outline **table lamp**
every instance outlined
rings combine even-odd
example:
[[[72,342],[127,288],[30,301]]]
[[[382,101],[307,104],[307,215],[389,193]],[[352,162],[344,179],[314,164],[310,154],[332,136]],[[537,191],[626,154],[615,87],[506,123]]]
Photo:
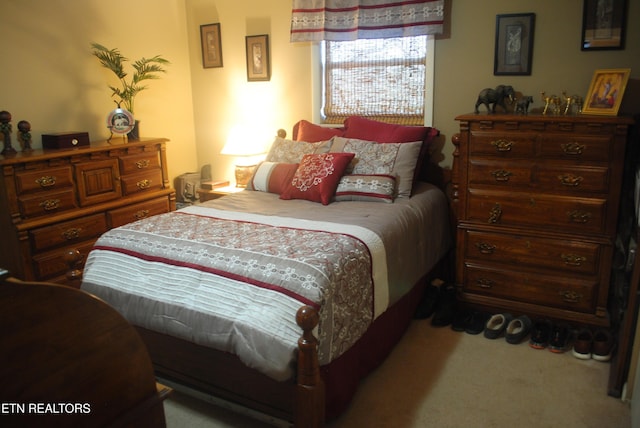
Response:
[[[246,130],[239,128],[233,128],[230,132],[223,148],[220,153],[224,155],[236,156],[235,173],[236,187],[245,187],[250,179],[262,155],[266,154],[266,145],[260,137],[256,137]]]

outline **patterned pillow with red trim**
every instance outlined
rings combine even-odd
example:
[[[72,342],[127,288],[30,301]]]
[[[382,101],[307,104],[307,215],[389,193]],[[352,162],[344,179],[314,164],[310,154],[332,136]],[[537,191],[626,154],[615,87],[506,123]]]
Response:
[[[394,176],[381,174],[375,174],[371,175],[363,174],[352,174],[350,175],[344,175],[341,179],[338,185],[335,196],[335,201],[356,201],[379,202],[391,203],[394,201],[395,187],[396,180]]]
[[[248,190],[262,191],[272,193],[281,194],[284,189],[288,187],[298,167],[297,163],[281,163],[264,161],[259,164],[254,173],[246,188]]]
[[[304,155],[289,185],[280,195],[280,199],[303,199],[315,202],[320,202],[324,205],[328,205],[334,196],[338,184],[347,167],[355,155],[352,153],[325,153],[321,154],[310,154]]]

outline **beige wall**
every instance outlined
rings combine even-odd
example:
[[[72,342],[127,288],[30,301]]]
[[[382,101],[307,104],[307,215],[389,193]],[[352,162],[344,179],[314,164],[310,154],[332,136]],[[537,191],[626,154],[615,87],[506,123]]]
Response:
[[[172,139],[168,149],[170,172],[172,176],[212,163],[214,177],[232,179],[232,159],[218,154],[233,126],[247,127],[269,142],[278,127],[289,130],[298,119],[312,119],[311,90],[311,45],[289,43],[290,0],[137,0],[105,2],[97,0],[4,0],[0,17],[0,45],[2,94],[0,108],[12,112],[15,123],[23,118],[32,122],[36,144],[41,133],[87,129],[93,139],[108,137],[104,118],[114,106],[106,85],[111,77],[90,54],[89,43],[93,41],[121,49],[122,53],[134,59],[159,53],[172,61],[168,74],[148,87],[137,99],[136,116],[142,119],[142,136],[164,136]],[[442,131],[444,144],[438,158],[444,166],[451,163],[451,137],[457,130],[455,115],[472,111],[478,91],[502,83],[511,84],[520,92],[534,96],[539,107],[539,92],[586,94],[594,69],[631,67],[633,78],[640,78],[640,26],[628,26],[625,51],[581,52],[580,41],[583,0],[452,0],[450,36],[436,41],[435,94],[434,125]],[[532,76],[493,76],[493,53],[496,14],[536,12]],[[270,34],[272,77],[269,82],[246,82],[245,35]],[[199,25],[221,22],[224,67],[211,69],[202,68]],[[630,0],[628,23],[640,22],[640,1]]]

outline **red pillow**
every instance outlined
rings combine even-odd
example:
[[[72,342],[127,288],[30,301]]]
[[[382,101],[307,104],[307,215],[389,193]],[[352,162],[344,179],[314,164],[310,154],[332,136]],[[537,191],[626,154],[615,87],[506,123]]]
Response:
[[[303,157],[290,184],[280,195],[280,199],[303,199],[315,202],[320,202],[324,205],[328,205],[334,195],[339,182],[347,167],[354,157],[354,153],[325,153],[321,154],[308,154]]]
[[[342,136],[344,130],[341,128],[337,128],[323,127],[301,119],[293,128],[293,138],[298,141],[313,142],[325,141],[329,140],[334,136]]]
[[[288,187],[297,169],[298,164],[280,163],[263,161],[256,169],[253,176],[247,186],[247,190],[252,190],[272,193],[281,194],[284,189]]]

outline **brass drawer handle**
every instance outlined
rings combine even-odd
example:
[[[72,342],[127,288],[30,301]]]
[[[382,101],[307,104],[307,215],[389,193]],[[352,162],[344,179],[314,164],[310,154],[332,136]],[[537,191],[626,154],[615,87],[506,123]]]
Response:
[[[494,141],[490,143],[495,147],[498,152],[507,152],[511,151],[513,146],[513,142],[502,139]]]
[[[143,159],[136,162],[135,164],[138,169],[143,169],[149,167],[150,163],[151,162],[147,159]]]
[[[151,183],[150,180],[146,179],[145,179],[137,182],[136,184],[139,189],[145,189],[149,187]]]
[[[493,224],[498,223],[502,214],[501,204],[496,203],[489,213],[488,223]]]
[[[562,185],[572,187],[576,187],[580,185],[584,178],[580,176],[576,176],[572,174],[564,174],[557,177]]]
[[[578,143],[576,142],[573,142],[569,143],[560,144],[562,149],[565,154],[574,156],[577,155],[581,155],[583,152],[586,146]]]
[[[476,281],[476,283],[480,288],[489,289],[493,287],[494,283],[495,282],[491,280],[486,278],[478,278]]]
[[[563,261],[566,265],[580,267],[583,263],[587,261],[586,257],[575,254],[566,254],[562,253],[561,257]]]
[[[488,243],[480,242],[481,243],[476,243],[476,246],[478,250],[481,254],[485,254],[489,255],[493,254],[496,248],[496,246]]]
[[[62,235],[66,240],[70,240],[77,239],[82,231],[82,228],[70,228],[63,232]]]
[[[35,182],[44,188],[54,186],[56,183],[56,177],[54,176],[43,176],[35,180]]]
[[[569,303],[578,303],[582,300],[583,296],[583,294],[576,291],[570,290],[560,290],[559,294],[564,302]]]
[[[588,212],[577,210],[572,211],[567,213],[570,221],[574,223],[578,223],[583,224],[587,223],[591,217],[591,214]]]
[[[140,210],[135,213],[134,212],[134,217],[138,220],[146,218],[149,214],[149,210],[143,209],[144,210]]]
[[[501,170],[497,170],[492,172],[491,175],[494,177],[495,181],[502,182],[508,182],[510,178],[513,174],[510,172],[503,169]]]
[[[39,204],[45,211],[49,211],[57,209],[59,207],[60,201],[59,199],[49,199],[44,201]]]

